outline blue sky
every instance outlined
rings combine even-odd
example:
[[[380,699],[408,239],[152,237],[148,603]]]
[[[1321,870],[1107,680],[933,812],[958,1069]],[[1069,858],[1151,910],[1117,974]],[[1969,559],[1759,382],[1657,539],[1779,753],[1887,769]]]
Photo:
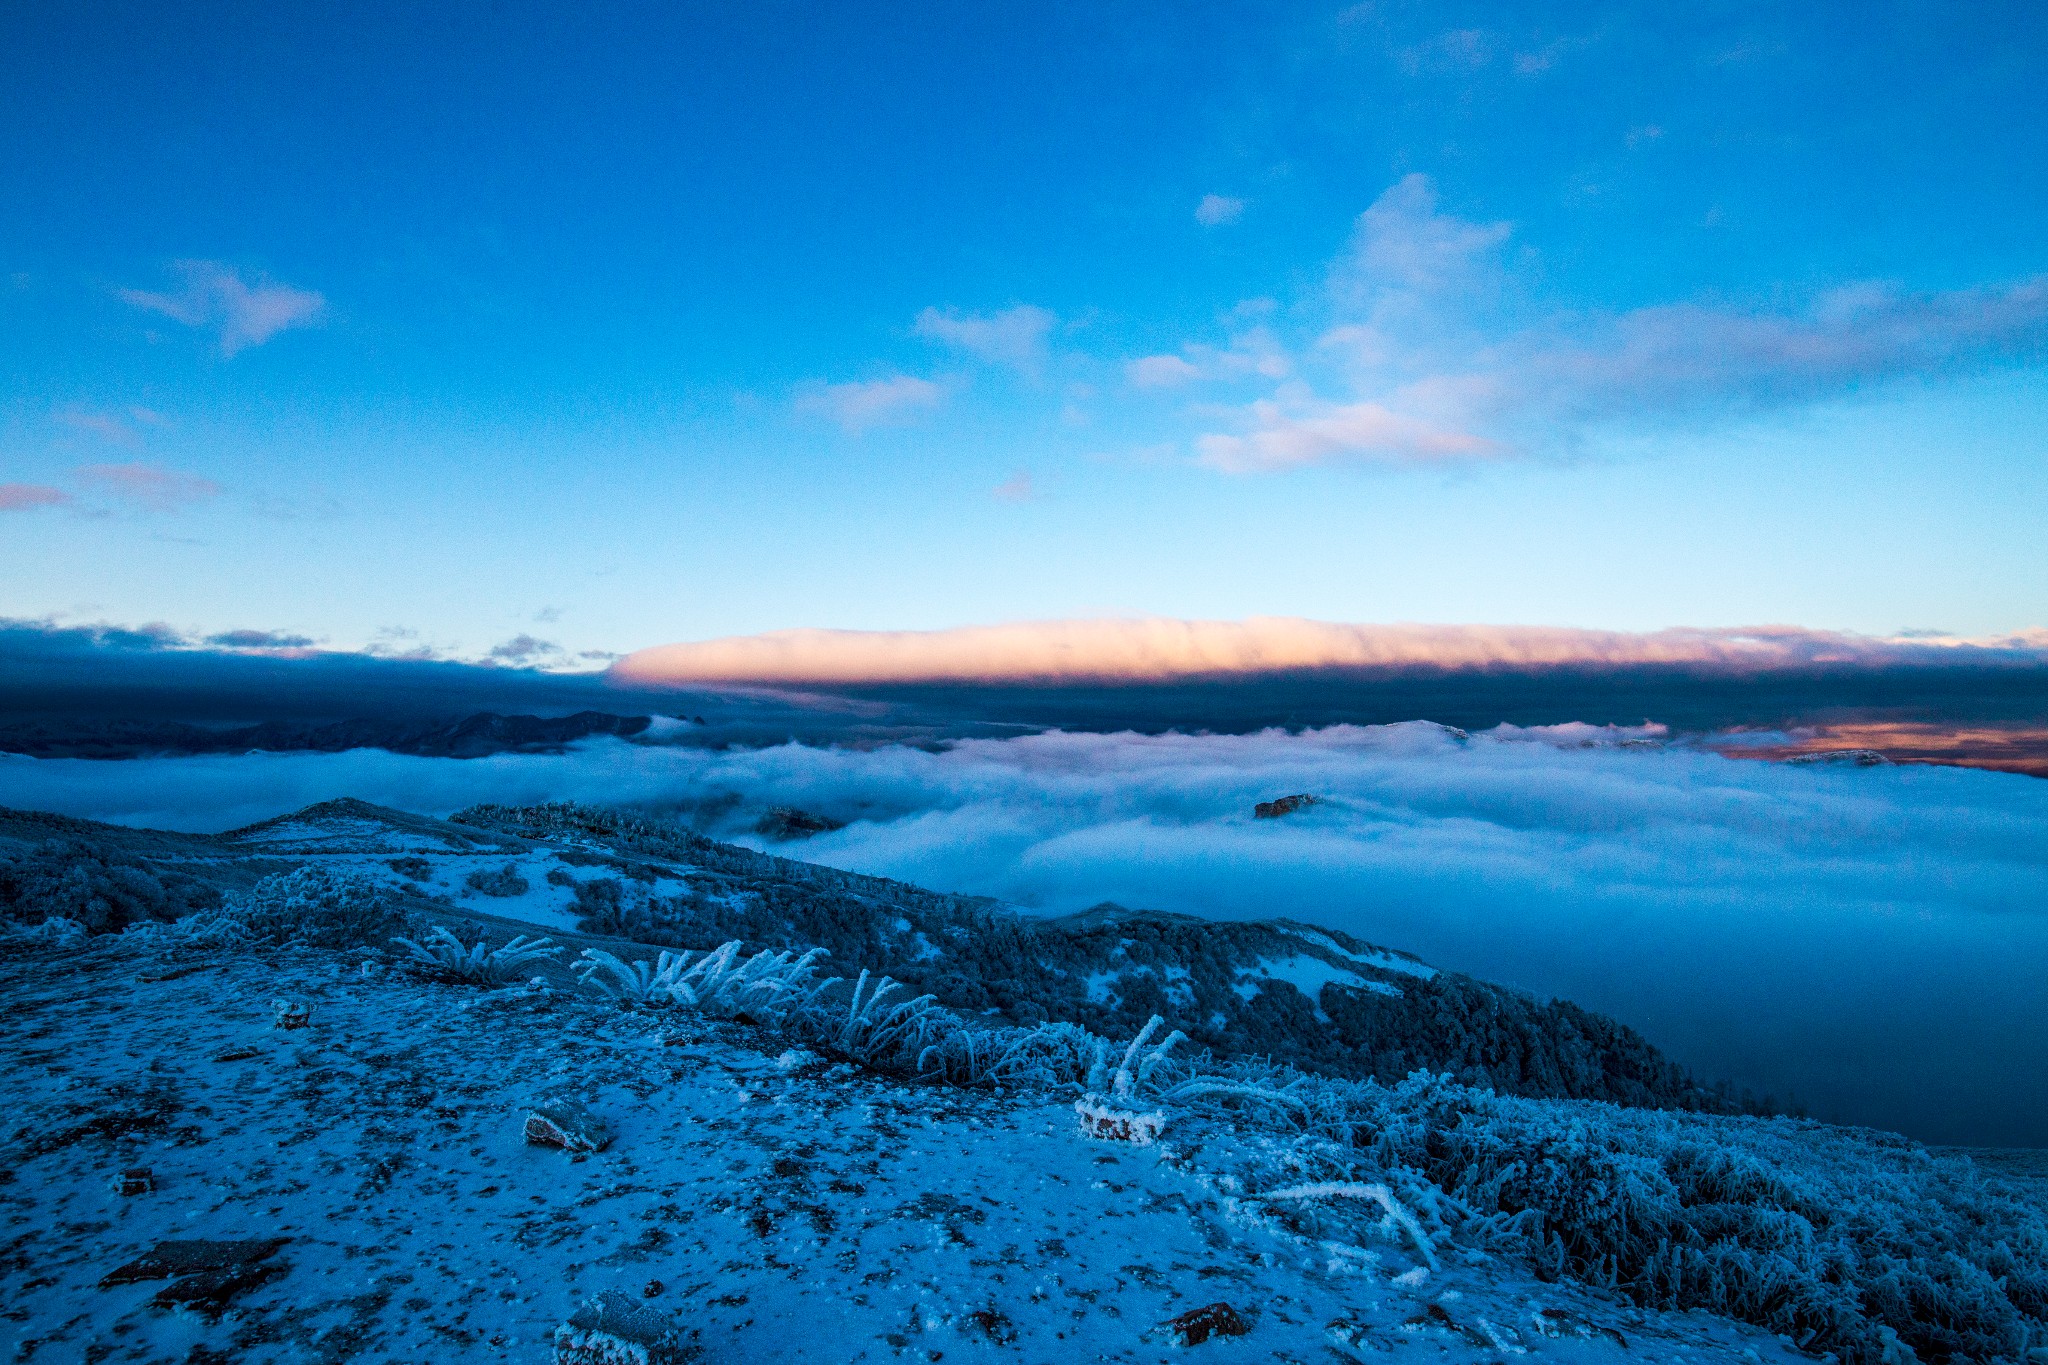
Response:
[[[1911,627],[1980,633],[2048,622],[2048,282],[2048,20],[2038,6],[1070,6],[606,6],[594,14],[507,4],[414,8],[19,6],[0,22],[0,615],[287,631],[338,646],[480,654],[523,635],[559,647],[526,662],[784,627],[910,628],[1107,614],[1530,623],[1629,629],[1781,622],[1882,633]]]

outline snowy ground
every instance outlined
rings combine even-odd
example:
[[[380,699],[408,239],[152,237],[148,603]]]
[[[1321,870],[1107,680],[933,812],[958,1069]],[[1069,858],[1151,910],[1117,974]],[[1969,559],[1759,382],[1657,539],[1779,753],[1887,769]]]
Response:
[[[569,1000],[496,995],[360,971],[339,954],[211,955],[165,961],[108,947],[11,959],[1,985],[10,1135],[0,1175],[0,1335],[23,1361],[548,1361],[553,1330],[590,1294],[615,1288],[674,1318],[709,1361],[957,1360],[1322,1362],[1395,1356],[1421,1361],[1802,1359],[1778,1338],[1701,1314],[1654,1314],[1453,1246],[1431,1274],[1396,1240],[1366,1260],[1317,1250],[1228,1195],[1254,1139],[1195,1125],[1146,1148],[1087,1138],[1065,1104],[900,1084],[787,1054],[765,1034],[672,1011],[658,1019]],[[180,1280],[99,1285],[164,1239],[289,1239],[218,1291],[227,1311],[155,1306]],[[579,1096],[614,1129],[609,1148],[581,1158],[522,1140],[527,1104],[550,1092]],[[1244,1317],[1250,1333],[1182,1348],[1161,1326],[1177,1315],[1221,1301]],[[276,998],[310,1004],[308,1028],[274,1027]],[[124,1196],[109,1185],[118,1172],[146,1166],[154,1189]]]

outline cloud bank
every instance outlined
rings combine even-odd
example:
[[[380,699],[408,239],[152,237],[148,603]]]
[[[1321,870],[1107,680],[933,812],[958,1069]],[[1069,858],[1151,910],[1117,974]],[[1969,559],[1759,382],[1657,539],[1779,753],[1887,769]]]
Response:
[[[1783,626],[1628,633],[1547,627],[1338,624],[1291,618],[1254,618],[1239,622],[1153,619],[1032,622],[920,632],[792,630],[654,647],[630,654],[611,667],[610,676],[621,684],[645,686],[748,682],[810,684],[1021,681],[1057,682],[1142,681],[1325,669],[1371,670],[1602,667],[1668,665],[1736,672],[1855,666],[1974,663],[2048,664],[2048,630],[2035,629],[1988,639],[1890,639]]]
[[[1499,730],[1463,739],[1434,725],[1412,724],[1221,737],[1051,734],[929,748],[800,746],[718,751],[638,748],[606,739],[565,755],[451,761],[382,754],[264,755],[108,762],[0,760],[0,802],[138,824],[219,830],[343,794],[438,813],[478,800],[636,803],[693,814],[715,835],[741,838],[766,806],[792,805],[852,823],[787,850],[811,859],[1059,913],[1106,900],[1224,918],[1284,915],[1343,928],[1450,968],[1572,999],[1623,1018],[1703,1073],[1802,1100],[1820,1116],[1902,1129],[1928,1140],[2048,1145],[2048,902],[2048,783],[2012,775],[1934,768],[1839,769],[1736,762],[1703,752],[1622,745],[1655,732],[1579,726]],[[1255,822],[1252,803],[1301,790],[1327,798],[1305,816]]]

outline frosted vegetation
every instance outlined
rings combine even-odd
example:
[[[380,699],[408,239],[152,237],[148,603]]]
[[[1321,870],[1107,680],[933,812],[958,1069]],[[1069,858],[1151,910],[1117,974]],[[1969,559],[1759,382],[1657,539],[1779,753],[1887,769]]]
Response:
[[[1011,1027],[972,1023],[865,971],[849,986],[815,975],[816,954],[742,954],[736,941],[704,955],[665,953],[651,963],[588,952],[582,976],[616,1001],[646,1007],[701,1007],[724,1018],[745,1017],[816,1053],[915,1081],[1072,1093],[1084,1118],[1113,1115],[1133,1140],[1156,1139],[1181,1115],[1224,1120],[1283,1138],[1265,1189],[1241,1195],[1307,1238],[1342,1239],[1357,1220],[1344,1205],[1367,1205],[1369,1231],[1409,1239],[1430,1264],[1447,1245],[1517,1256],[1544,1278],[1569,1277],[1611,1289],[1649,1308],[1701,1308],[1761,1325],[1857,1365],[1920,1359],[2017,1360],[2048,1328],[2048,1218],[1962,1161],[1938,1158],[1905,1138],[1802,1121],[1631,1109],[1600,1103],[1512,1098],[1421,1071],[1392,1086],[1183,1051],[1186,1038],[1153,1020],[1121,1047],[1070,1024]]]
[[[519,936],[493,949],[485,938],[468,947],[446,928],[436,927],[421,942],[401,936],[392,941],[405,950],[404,964],[431,978],[456,983],[500,986],[513,983],[560,955],[564,948],[546,938]]]
[[[262,879],[247,894],[229,897],[222,914],[239,924],[252,941],[340,948],[382,942],[407,930],[409,922],[383,887],[369,877],[352,869],[310,865]]]
[[[220,904],[219,891],[196,879],[79,841],[59,838],[16,853],[0,852],[0,920],[40,922],[52,916],[74,921],[89,933],[117,932],[132,924],[173,920]]]

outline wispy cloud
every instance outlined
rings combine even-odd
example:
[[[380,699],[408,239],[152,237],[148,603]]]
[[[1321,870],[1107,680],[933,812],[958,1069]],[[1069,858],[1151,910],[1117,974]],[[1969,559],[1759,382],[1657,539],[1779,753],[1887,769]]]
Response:
[[[1048,310],[1030,305],[1018,305],[993,314],[975,315],[927,307],[916,318],[913,330],[922,337],[972,355],[988,363],[1008,366],[1034,375],[1042,370],[1047,359],[1049,335],[1059,319]]]
[[[1194,215],[1198,223],[1210,227],[1226,225],[1236,222],[1242,215],[1246,206],[1246,200],[1211,193],[1204,196],[1195,208]]]
[[[1125,381],[1135,388],[1170,388],[1204,380],[1225,380],[1257,377],[1269,380],[1282,380],[1292,373],[1293,363],[1273,331],[1262,323],[1237,332],[1222,348],[1191,342],[1178,355],[1168,354],[1145,356],[1125,363]]]
[[[309,649],[317,643],[312,637],[294,633],[271,630],[237,629],[217,633],[204,637],[204,643],[221,648],[245,651],[268,652],[291,652]]]
[[[1125,369],[1127,381],[1135,387],[1146,388],[1173,387],[1191,382],[1204,376],[1202,369],[1181,356],[1163,354],[1138,358],[1127,363]]]
[[[221,486],[210,479],[142,463],[85,465],[75,471],[81,481],[103,493],[147,510],[168,511],[218,496]]]
[[[1466,432],[1442,428],[1371,402],[1338,405],[1312,401],[1294,409],[1263,399],[1248,407],[1249,429],[1238,434],[1210,433],[1197,439],[1201,463],[1229,473],[1271,472],[1337,460],[1362,460],[1416,463],[1463,461],[1501,454],[1498,444]]]
[[[31,511],[66,505],[73,501],[72,495],[64,490],[46,485],[14,482],[16,483],[0,483],[0,512],[12,512]]]
[[[1029,471],[1018,471],[1009,479],[995,488],[992,495],[998,501],[1017,504],[1033,501],[1037,496],[1033,478]]]
[[[1849,283],[1789,305],[1685,301],[1610,312],[1542,305],[1540,262],[1511,248],[1512,227],[1446,213],[1429,178],[1411,174],[1388,189],[1360,218],[1316,290],[1275,322],[1239,332],[1223,347],[1191,342],[1176,353],[1126,361],[1126,380],[1139,389],[1230,383],[1241,396],[1192,409],[1211,428],[1194,439],[1198,459],[1220,470],[1245,474],[1334,461],[1443,462],[1570,449],[1594,425],[1700,421],[1832,398],[1890,378],[1952,372],[2039,355],[2048,344],[2048,276],[1976,288],[1920,293],[1882,282]],[[1242,396],[1243,383],[1274,380],[1264,393]]]
[[[55,420],[71,430],[114,444],[131,447],[141,444],[143,428],[165,426],[164,418],[146,407],[131,406],[117,411],[105,411],[70,409],[58,413]]]
[[[539,666],[567,658],[566,651],[556,643],[540,639],[526,633],[522,633],[494,647],[488,653],[488,657],[494,660],[519,666]]]
[[[874,426],[899,422],[920,411],[936,408],[945,398],[945,389],[935,382],[908,375],[898,375],[876,380],[820,385],[800,393],[796,401],[797,410],[829,418],[850,432],[859,432]]]
[[[321,294],[268,280],[260,275],[248,278],[233,267],[217,261],[185,260],[174,262],[173,270],[182,278],[183,288],[168,292],[122,289],[116,294],[131,305],[166,316],[187,326],[216,329],[221,353],[227,357],[265,342],[284,330],[316,324],[325,312],[326,302]]]
[[[1443,32],[1401,49],[1395,54],[1402,68],[1411,74],[1462,74],[1479,70],[1489,63],[1501,40],[1496,35],[1474,27]]]

